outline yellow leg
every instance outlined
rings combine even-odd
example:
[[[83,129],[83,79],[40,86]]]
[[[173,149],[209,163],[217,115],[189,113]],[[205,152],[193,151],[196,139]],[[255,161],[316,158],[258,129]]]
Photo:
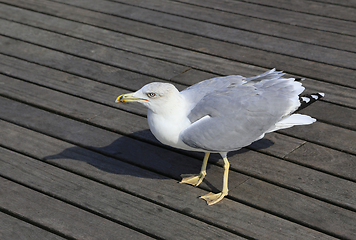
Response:
[[[206,195],[200,197],[200,198],[205,199],[208,205],[212,205],[220,201],[227,195],[228,195],[228,177],[229,167],[230,165],[227,158],[225,157],[223,158],[224,162],[224,172],[223,183],[223,187],[222,192],[216,194],[212,193],[210,193]]]
[[[185,174],[181,175],[183,178],[181,182],[179,183],[185,183],[190,184],[196,186],[198,186],[203,180],[206,175],[206,169],[208,161],[208,159],[210,154],[209,152],[205,153],[205,154],[203,162],[200,173],[199,175],[189,175]]]

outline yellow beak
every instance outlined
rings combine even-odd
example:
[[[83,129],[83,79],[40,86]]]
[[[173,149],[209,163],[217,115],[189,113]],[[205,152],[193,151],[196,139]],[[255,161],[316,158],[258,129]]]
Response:
[[[149,100],[140,98],[133,97],[133,94],[135,93],[126,93],[128,94],[123,94],[117,97],[117,98],[115,102],[121,102],[123,103],[130,102],[147,101]]]

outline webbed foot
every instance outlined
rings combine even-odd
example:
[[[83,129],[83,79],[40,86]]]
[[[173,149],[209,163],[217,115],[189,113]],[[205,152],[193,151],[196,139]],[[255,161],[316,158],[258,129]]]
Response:
[[[208,205],[212,205],[217,203],[223,199],[227,194],[228,196],[228,191],[224,191],[224,189],[222,192],[214,194],[215,193],[209,193],[205,195],[200,197],[200,198],[204,199],[207,203]]]
[[[183,174],[181,175],[183,179],[182,179],[180,183],[184,183],[189,184],[194,186],[198,186],[203,180],[206,174],[205,172],[202,172],[198,175],[193,175]]]

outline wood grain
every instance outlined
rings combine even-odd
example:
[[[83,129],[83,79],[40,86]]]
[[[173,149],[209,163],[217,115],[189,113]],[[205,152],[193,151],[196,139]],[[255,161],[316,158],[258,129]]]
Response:
[[[309,0],[284,1],[246,0],[242,1],[230,0],[156,0],[148,1],[132,0],[0,0],[0,225],[0,239],[164,239],[356,239],[355,120],[356,115],[355,14],[353,1]],[[135,104],[118,104],[114,101],[119,94],[135,91],[148,83],[156,81],[173,83],[179,90],[206,79],[218,76],[237,74],[250,77],[275,67],[286,72],[286,77],[303,77],[307,93],[324,92],[326,97],[300,112],[318,119],[316,123],[267,134],[265,138],[228,155],[231,166],[229,176],[229,195],[219,204],[209,207],[198,196],[222,190],[223,164],[218,154],[212,154],[209,161],[206,178],[198,188],[179,183],[181,174],[198,173],[202,163],[203,154],[170,148],[159,143],[148,130],[145,107]]]

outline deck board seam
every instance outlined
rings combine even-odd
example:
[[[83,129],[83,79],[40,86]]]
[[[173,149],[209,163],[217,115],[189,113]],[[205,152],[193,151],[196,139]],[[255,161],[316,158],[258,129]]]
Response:
[[[352,189],[356,189],[356,176],[352,170],[356,154],[354,143],[356,127],[351,118],[356,116],[354,73],[356,66],[352,61],[356,55],[352,42],[355,33],[346,27],[355,28],[354,15],[348,11],[356,9],[356,5],[348,0],[315,0],[315,6],[326,6],[313,13],[303,4],[313,0],[298,0],[291,8],[286,0],[279,0],[282,5],[270,4],[263,0],[227,0],[215,9],[213,1],[157,0],[153,3],[123,0],[89,1],[51,0],[32,1],[20,0],[0,0],[1,16],[0,42],[4,47],[0,52],[0,87],[0,102],[5,106],[1,110],[0,121],[4,135],[0,145],[4,167],[0,174],[4,195],[4,203],[0,205],[1,221],[12,228],[0,231],[11,237],[11,230],[24,229],[28,236],[33,231],[69,240],[76,239],[88,231],[79,231],[71,225],[88,230],[110,238],[120,238],[117,228],[128,232],[127,236],[138,236],[162,240],[166,238],[183,238],[185,230],[200,237],[204,228],[212,234],[234,238],[259,239],[274,236],[278,239],[302,236],[331,238],[346,240],[356,236],[355,226],[356,206]],[[220,185],[213,184],[223,170],[223,163],[214,155],[209,163],[212,172],[198,188],[174,183],[180,180],[180,173],[199,167],[202,161],[200,153],[188,152],[161,144],[147,130],[147,117],[142,106],[115,105],[116,92],[136,91],[140,86],[155,80],[173,83],[180,90],[200,80],[235,72],[247,76],[263,71],[273,64],[285,69],[288,77],[292,74],[309,79],[303,84],[308,92],[325,92],[328,97],[301,113],[322,118],[318,123],[300,129],[280,130],[261,142],[229,155],[231,188],[225,204],[204,208],[204,203],[195,197],[206,192],[217,192]],[[251,17],[258,8],[292,18],[286,20],[266,15]],[[229,3],[238,6],[242,5],[246,12],[229,8]],[[100,224],[105,222],[112,227],[101,233]],[[244,20],[243,24],[226,22],[235,17]],[[259,24],[267,24],[277,32],[264,30]],[[292,25],[295,20],[296,27],[283,32],[282,28]],[[321,20],[309,27],[307,19]],[[236,39],[234,32],[242,34],[244,38]],[[180,228],[184,231],[175,235],[175,228]],[[172,231],[160,230],[164,224]],[[108,39],[101,39],[108,32]],[[339,37],[344,38],[332,45]],[[82,220],[95,228],[90,228]]]
[[[0,33],[0,36],[2,36],[29,44],[48,49],[54,51],[73,56],[90,61],[91,61],[117,68],[151,77],[184,85],[188,86],[190,85],[185,84],[172,80],[146,73],[116,65],[112,63],[103,62],[101,61],[68,52],[51,47],[46,46],[28,41],[18,38]],[[223,76],[223,74],[216,73],[216,72],[203,69],[197,67],[193,67],[182,64],[172,61],[167,61],[166,59],[162,58],[151,57],[151,56],[121,49],[93,42],[70,36],[67,37],[79,40],[88,42],[102,46],[110,48],[117,49],[130,53],[136,54],[137,55],[154,59],[161,61],[172,63],[181,66],[188,68],[185,70],[192,69],[202,71],[208,73],[214,74],[219,76]],[[347,85],[333,82],[313,77],[314,78],[307,78],[317,81],[328,83],[339,86],[344,87],[351,89],[355,89],[355,88]],[[254,65],[248,62],[239,61],[227,58],[219,57],[221,56],[211,54],[207,54],[225,59],[235,61],[233,62],[248,64],[253,66],[260,67],[259,65]],[[1,52],[1,54],[24,60],[18,57],[12,55],[6,54]],[[335,66],[330,64],[320,62],[316,62],[316,63],[332,66]],[[303,58],[299,58],[291,56],[280,54],[281,55],[299,59]],[[352,68],[340,67],[340,68],[353,70]],[[307,59],[303,59],[311,62],[315,62]],[[288,73],[293,74],[290,70]],[[26,24],[20,23],[24,26]],[[295,73],[299,76],[301,74]],[[44,29],[45,31],[52,32]],[[206,53],[201,52],[205,55]],[[35,61],[31,63],[36,63]],[[44,66],[46,65],[38,64]],[[53,32],[57,34],[59,33]],[[257,49],[263,51],[263,50]]]
[[[178,213],[197,220],[203,222],[207,224],[221,229],[248,239],[255,239],[246,235],[235,230],[230,229],[226,226],[220,225],[203,218],[174,208],[170,206],[137,194],[110,184],[101,181],[96,178],[92,178],[76,172],[39,159],[30,155],[27,155],[14,149],[10,149],[5,146],[0,145],[2,147],[10,150],[17,153],[37,160],[77,175],[98,183],[126,193],[162,207],[163,207]],[[342,239],[346,239],[345,238],[333,232],[328,231],[304,222],[297,219],[274,211],[269,209],[252,204],[244,200],[229,195],[225,197],[239,203],[253,208],[271,215],[288,221],[314,230],[328,235]],[[104,218],[108,220],[129,228],[133,230],[137,231],[137,230],[129,225],[123,224],[118,220],[104,215],[95,211],[77,204],[70,201],[54,195],[45,191],[32,187],[17,181],[10,178],[5,177],[0,174],[0,176],[10,180],[11,181],[38,192],[45,195],[61,201],[83,210]],[[150,233],[143,232],[139,231],[142,233],[150,236]],[[198,186],[198,188],[205,190],[209,190],[202,187]],[[326,202],[319,199],[310,197],[319,201]],[[337,207],[337,205],[331,203],[325,202],[332,205]],[[286,189],[295,192],[297,191],[291,189]],[[267,182],[275,185],[273,182]],[[306,195],[301,193],[297,192],[299,194]],[[283,186],[278,186],[283,188]]]
[[[125,189],[122,189],[109,183],[103,182],[96,178],[93,178],[71,170],[48,162],[37,158],[28,154],[7,147],[0,144],[0,147],[4,148],[17,153],[59,168],[63,170],[67,171],[73,174],[83,177],[87,179],[120,191],[124,192],[133,196],[157,205],[168,209],[178,213],[205,223],[210,225],[221,229],[248,239],[254,239],[246,235],[235,230],[230,229],[225,226],[218,224],[212,222],[206,219],[174,208],[170,206],[137,194]],[[328,235],[342,239],[346,239],[345,238],[336,234],[312,225],[301,221],[292,217],[273,211],[263,207],[257,206],[239,198],[227,195],[226,198],[237,202],[244,205],[254,208],[258,210],[274,216],[291,222],[314,230]],[[28,188],[71,205],[83,210],[104,218],[108,220],[119,224],[123,226],[131,228],[132,226],[120,222],[120,221],[113,218],[109,217],[90,209],[62,198],[58,196],[54,196],[50,193],[40,190],[17,181],[9,178],[9,180]],[[289,189],[283,186],[276,186],[281,187],[290,191],[298,193],[317,200],[351,211],[351,210],[317,198],[309,196],[305,194],[299,192],[294,189]],[[277,185],[272,182],[252,176],[249,176],[263,181],[275,185]],[[204,190],[209,190],[203,187],[199,186],[197,187]],[[0,174],[0,177],[8,178],[5,175],[5,177]],[[149,235],[145,232],[140,232],[147,235]],[[87,150],[92,151],[91,148]],[[133,230],[137,231],[134,227]],[[25,128],[27,127],[21,126]]]
[[[191,31],[178,30],[174,28],[163,26],[153,24],[139,20],[121,16],[118,16],[118,17],[129,20],[147,24],[165,29],[173,30],[179,32],[201,37],[214,40],[245,47],[262,51],[290,57],[304,60],[323,64],[343,68],[345,69],[356,70],[356,68],[348,67],[335,64],[325,63],[325,62],[308,59],[309,58],[298,57],[285,53],[280,53],[275,51],[257,48],[257,47],[250,46],[240,43],[233,42],[233,41],[216,38],[217,37],[206,36],[202,34],[190,32]],[[109,15],[117,16],[118,15],[110,14],[100,11],[95,11],[90,9],[84,8],[79,8],[81,9],[85,9],[91,11]],[[299,42],[299,41],[289,39],[287,40],[292,41]],[[342,51],[348,52],[349,51],[343,50],[339,50]],[[195,21],[199,21],[203,22],[204,21],[198,20]],[[70,5],[66,4],[66,5],[71,6],[73,5]],[[264,34],[259,33],[259,34],[264,35]],[[356,37],[351,35],[350,35],[352,37]],[[132,5],[126,4],[130,6]],[[157,10],[153,10],[151,11],[155,11]],[[328,48],[330,47],[326,47],[324,48]],[[152,9],[147,9],[150,10]],[[170,14],[173,15],[175,14]],[[280,37],[275,37],[278,38]],[[318,46],[320,45],[315,45]],[[334,48],[329,48],[332,49]],[[340,49],[335,49],[338,50]],[[354,52],[349,52],[352,53]]]
[[[293,12],[306,14],[314,16],[322,17],[339,20],[352,22],[356,22],[356,21],[352,20],[344,19],[342,18],[332,17],[324,15],[307,12],[298,10],[293,10],[286,8],[274,6],[272,6],[265,4],[253,2],[251,2],[247,0],[238,0],[239,2],[243,2],[254,5],[258,5],[260,6],[274,8],[288,11]],[[350,6],[346,6],[339,4],[328,3],[321,1],[315,0],[315,2],[323,3],[323,4],[327,5],[331,5],[352,8],[354,8]],[[174,1],[180,1],[178,0],[171,0]],[[233,13],[232,11],[231,13]],[[261,19],[263,19],[262,17]]]
[[[313,0],[320,3],[328,4],[332,5],[345,7],[350,8],[356,8],[356,7],[350,5],[346,5],[333,2],[333,3],[327,1],[317,0]],[[245,0],[240,0],[243,1],[247,1]]]
[[[136,5],[127,3],[128,2],[121,2],[117,0],[106,0],[111,2],[118,3],[130,6],[148,10],[157,12],[167,14],[197,21],[216,25],[230,28],[237,29],[249,32],[257,33],[262,35],[273,36],[273,37],[280,38],[275,36],[262,33],[255,32],[246,30],[247,29],[242,29],[222,24],[203,20],[197,18],[189,17],[186,16],[173,13],[166,12],[159,10],[141,6]],[[334,33],[338,34],[352,37],[356,37],[356,35],[349,34],[336,32],[328,30],[322,29],[313,28],[299,25],[295,25],[301,28],[303,28],[325,32]],[[265,19],[252,16],[246,16],[249,17],[266,21],[276,22],[277,23],[291,26],[295,26],[294,25],[286,23],[276,21],[276,20]],[[51,1],[58,2],[55,0],[49,0]],[[240,15],[240,14],[233,13],[233,14]],[[329,17],[322,16],[322,17],[327,18]],[[355,22],[353,21],[349,21],[353,23]],[[346,20],[341,20],[344,21],[348,21]],[[302,14],[306,14],[308,13],[304,13]],[[292,40],[290,41],[294,41],[296,40]],[[198,5],[198,6],[202,7],[199,5]],[[307,14],[310,15],[312,14]],[[244,16],[246,15],[241,15]]]
[[[54,199],[70,205],[87,212],[115,223],[148,236],[158,239],[163,240],[165,240],[141,229],[139,229],[134,226],[130,225],[111,217],[107,216],[106,215],[74,202],[63,198],[62,197],[55,194],[53,194],[44,190],[31,186],[30,185],[17,180],[10,177],[4,176],[0,173],[0,177],[17,184],[44,195]],[[69,172],[71,172],[66,169],[63,169]],[[0,147],[4,147],[1,144]],[[93,180],[91,179],[89,178],[89,180]],[[74,174],[78,175],[77,173]],[[54,166],[56,165],[51,165]],[[80,176],[83,177],[85,176]],[[1,206],[0,209],[1,211]]]
[[[7,209],[0,206],[0,212],[4,213],[17,219],[25,222],[29,224],[37,227],[41,229],[49,232],[56,235],[64,238],[68,240],[76,240],[76,239],[61,232],[57,230],[46,226],[42,224],[32,220],[26,217],[11,211]],[[7,178],[0,175],[0,177],[8,180],[12,182],[12,181]]]
[[[130,34],[113,30],[107,28],[103,28],[111,31],[116,32],[143,39],[158,43],[167,45],[168,46],[172,46],[190,51],[212,56],[240,63],[246,64],[267,69],[265,66],[260,65],[246,61],[237,60],[232,58],[220,56],[216,54],[207,53],[205,52],[183,47],[176,45],[154,40],[148,38],[144,38]],[[61,35],[80,40],[85,41],[103,46],[121,50],[127,52],[150,58],[168,62],[167,59],[154,57],[147,55],[110,46],[81,38],[76,37],[59,33],[55,31],[51,31],[46,29],[37,27],[20,22],[9,20],[5,18],[0,18],[2,19],[24,25]],[[82,57],[79,55],[74,55],[70,53],[63,52],[63,51],[48,47],[38,44],[20,39],[15,38],[6,35],[0,34],[1,35],[17,40],[52,50],[71,55],[88,60],[111,66],[141,74],[148,76],[166,80],[166,79],[144,73],[139,72],[134,70],[110,64],[88,58]],[[303,60],[331,66],[335,65],[330,64],[292,56],[282,54],[252,47],[244,46],[244,47],[272,53],[275,54]],[[343,87],[346,87],[352,89],[356,88],[341,83],[337,83],[315,77],[306,77],[314,80],[332,84]],[[210,71],[196,67],[191,67],[191,68],[195,70],[204,71],[204,72],[218,75],[222,76],[224,74],[221,74]],[[175,62],[171,61],[171,63],[187,67],[190,67],[180,63]],[[301,77],[301,74],[288,71],[288,73],[297,75]],[[81,23],[83,22],[80,22],[64,18],[60,18],[70,21]],[[82,23],[91,26],[98,27],[98,26],[90,24]],[[353,70],[352,68],[340,67],[341,68]],[[212,39],[218,41],[226,42],[218,39]],[[171,81],[179,84],[183,84],[172,80]],[[200,37],[207,38],[207,37],[197,35]],[[236,44],[231,42],[226,43],[232,44]],[[187,34],[192,34],[188,32]],[[175,31],[177,30],[171,29]]]
[[[94,59],[88,58],[75,54],[70,53],[53,48],[41,45],[42,44],[39,44],[27,41],[10,36],[0,33],[0,36],[2,36],[13,39],[17,41],[21,41],[26,43],[44,48],[58,52],[69,55],[79,58],[106,65],[117,68],[140,74],[144,75],[158,79],[166,80],[167,79],[158,76],[152,75],[145,73],[140,72],[132,69],[125,68],[121,66],[118,66],[112,63],[110,63],[99,61]],[[4,52],[0,52],[0,54],[6,55],[8,55],[6,56],[17,57],[12,55],[3,53]],[[44,66],[46,65],[39,64],[39,65]],[[22,58],[18,58],[18,57],[16,58],[20,59]],[[37,62],[32,62],[35,63]],[[185,65],[180,65],[183,66]]]
[[[47,164],[76,175],[103,185],[141,199],[167,209],[183,215],[196,220],[203,222],[207,224],[237,235],[247,239],[255,239],[235,230],[229,228],[220,224],[218,224],[203,218],[175,208],[168,205],[130,191],[100,180],[94,177],[87,176],[83,174],[77,172],[57,165],[38,158],[29,154],[24,153],[15,149],[9,148],[0,144],[0,147],[4,148],[19,154],[30,158]],[[0,174],[0,178],[1,177],[25,187],[50,197],[63,202],[71,205],[80,209],[96,215],[103,218],[144,234],[157,239],[161,239],[159,237],[147,232],[138,229],[134,226],[129,225],[114,218],[105,215],[101,213],[61,197],[56,195],[54,195],[49,192],[35,188],[26,184]],[[166,176],[160,173],[156,173],[162,176]],[[90,151],[94,150],[85,148]],[[101,155],[103,153],[97,152]],[[271,214],[275,217],[277,215]],[[293,222],[295,223],[301,225],[297,222]],[[226,197],[230,199],[230,196]],[[83,146],[75,145],[81,147]],[[108,157],[115,158],[110,156]],[[134,165],[129,163],[127,164]],[[56,137],[50,136],[54,138]],[[62,141],[64,140],[58,139]],[[76,144],[70,143],[74,145]]]

